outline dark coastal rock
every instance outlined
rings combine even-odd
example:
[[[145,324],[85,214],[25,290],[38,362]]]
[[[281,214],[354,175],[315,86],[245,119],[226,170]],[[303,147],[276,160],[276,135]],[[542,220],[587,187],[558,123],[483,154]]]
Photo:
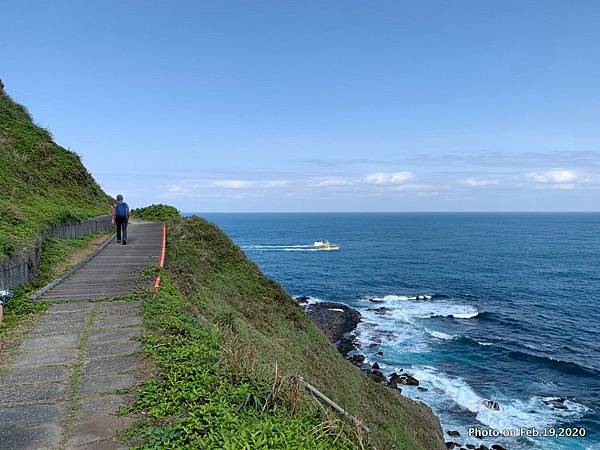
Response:
[[[488,447],[484,445],[480,445],[479,448],[479,450],[489,450],[489,448]]]
[[[344,335],[353,331],[361,320],[361,316],[358,311],[344,304],[331,302],[322,302],[307,306],[305,311],[308,315],[315,323],[327,336],[332,342],[336,343],[343,339]]]
[[[567,399],[563,397],[555,397],[553,398],[547,398],[542,400],[544,404],[550,406],[555,409],[562,410],[568,410],[568,408],[564,403]]]
[[[471,444],[466,444],[466,448],[473,450],[477,448],[475,445]]]
[[[418,386],[419,385],[419,381],[415,378],[413,376],[406,374],[404,374],[399,376],[399,383],[406,385],[414,386]]]
[[[493,444],[491,447],[491,449],[496,450],[507,450],[506,448],[499,444]]]
[[[491,410],[496,411],[501,411],[502,409],[498,402],[491,400],[483,400],[481,401],[482,405]]]
[[[383,299],[379,298],[369,298],[369,301],[373,303],[383,303],[384,301]]]
[[[451,437],[460,437],[460,433],[458,431],[454,430],[450,430],[446,433]]]
[[[352,356],[351,361],[354,363],[361,363],[365,361],[365,356],[361,354],[357,354]]]
[[[385,376],[381,371],[377,370],[372,370],[374,371],[369,372],[367,376],[374,381],[378,383],[381,383],[386,381],[386,377]]]
[[[447,442],[445,442],[445,444],[446,448],[450,450],[451,449],[460,448],[461,446],[461,444],[455,442],[449,441]]]
[[[400,376],[396,373],[395,372],[390,375],[390,382],[397,383],[399,382],[400,378]]]
[[[396,382],[388,381],[387,386],[393,389],[398,389],[398,386]]]
[[[417,389],[422,392],[428,391],[428,388],[423,387],[419,386]]]
[[[379,356],[383,356],[385,354],[381,351],[378,351],[376,354]]]
[[[374,364],[373,362],[372,368],[375,369],[380,369],[380,367],[378,363],[376,361]]]
[[[309,299],[309,297],[304,295],[300,296],[295,298],[295,299],[298,303],[302,304],[307,303],[307,302]]]
[[[337,343],[337,348],[340,353],[346,358],[350,352],[355,351],[357,347],[356,344],[356,337],[354,334],[346,333]]]

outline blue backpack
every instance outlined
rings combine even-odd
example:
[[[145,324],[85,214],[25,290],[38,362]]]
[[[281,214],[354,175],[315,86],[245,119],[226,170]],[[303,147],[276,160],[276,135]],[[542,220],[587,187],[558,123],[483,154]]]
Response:
[[[116,204],[115,212],[115,216],[119,218],[127,218],[127,204],[124,202],[120,202]]]

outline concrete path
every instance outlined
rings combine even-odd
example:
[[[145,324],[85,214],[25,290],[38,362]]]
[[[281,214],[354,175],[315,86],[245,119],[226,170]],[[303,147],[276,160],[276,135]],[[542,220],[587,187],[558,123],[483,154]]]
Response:
[[[131,291],[132,285],[140,280],[139,270],[143,268],[155,265],[160,254],[162,239],[162,224],[156,223],[131,223],[129,227],[129,238],[125,246],[117,244],[115,241],[105,248],[88,263],[65,281],[44,295],[42,299],[48,301],[69,301],[74,300],[111,298],[127,294]]]
[[[143,378],[144,364],[137,338],[141,332],[140,302],[136,301],[116,300],[89,301],[128,294],[139,279],[139,268],[156,264],[161,246],[161,224],[130,225],[130,239],[126,247],[112,242],[87,264],[66,281],[47,293],[42,300],[53,301],[47,312],[26,338],[10,368],[0,379],[0,449],[114,449],[127,448],[115,439],[116,435],[130,424],[132,419],[116,416],[117,408],[131,399],[129,392]]]

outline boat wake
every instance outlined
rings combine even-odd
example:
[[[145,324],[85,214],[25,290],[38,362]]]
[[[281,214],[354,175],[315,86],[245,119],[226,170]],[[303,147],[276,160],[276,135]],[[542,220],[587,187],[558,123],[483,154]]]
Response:
[[[333,251],[341,249],[339,245],[331,243],[328,241],[315,241],[312,245],[308,244],[280,245],[266,244],[246,245],[242,245],[241,248],[248,251],[257,251],[264,252],[273,251],[294,252]]]
[[[297,251],[306,251],[310,252],[320,250],[312,245],[245,245],[241,246],[242,250],[267,252],[270,251],[288,252]]]

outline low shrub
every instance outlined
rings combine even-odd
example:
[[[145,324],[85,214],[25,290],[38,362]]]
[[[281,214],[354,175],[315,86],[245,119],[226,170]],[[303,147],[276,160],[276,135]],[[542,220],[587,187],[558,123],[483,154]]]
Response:
[[[132,210],[131,213],[132,216],[151,221],[161,221],[166,222],[179,219],[181,217],[179,211],[174,207],[169,205],[161,204],[154,204],[152,205]]]

